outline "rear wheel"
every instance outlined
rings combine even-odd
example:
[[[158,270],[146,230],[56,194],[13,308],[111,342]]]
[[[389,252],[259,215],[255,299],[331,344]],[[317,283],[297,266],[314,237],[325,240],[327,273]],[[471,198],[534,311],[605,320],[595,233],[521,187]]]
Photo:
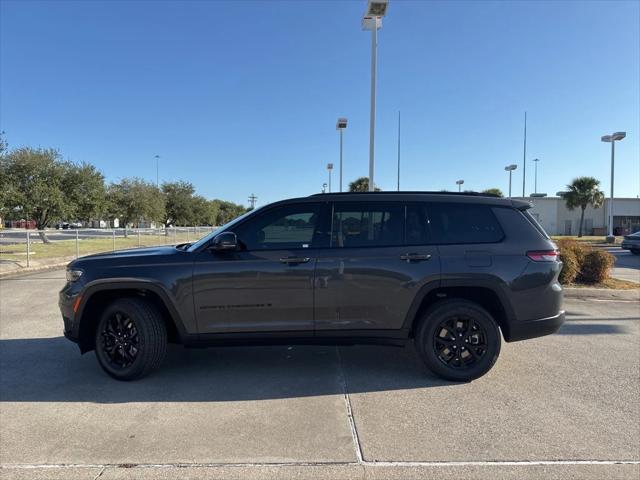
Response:
[[[499,328],[492,316],[481,306],[471,301],[451,299],[438,303],[427,311],[422,318],[415,336],[416,347],[422,359],[428,368],[442,378],[457,381],[469,381],[484,375],[493,367],[500,353],[501,339]]]
[[[141,299],[131,298],[124,298],[115,301],[108,306],[103,313],[96,330],[95,343],[95,351],[100,366],[111,376],[120,380],[132,380],[144,377],[157,368],[165,357],[167,345],[167,336],[166,327],[160,313],[150,304]]]

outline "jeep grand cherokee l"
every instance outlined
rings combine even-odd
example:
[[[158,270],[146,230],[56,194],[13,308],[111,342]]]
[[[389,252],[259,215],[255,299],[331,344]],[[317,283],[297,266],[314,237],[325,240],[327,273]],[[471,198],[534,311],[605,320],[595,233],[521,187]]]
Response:
[[[440,377],[464,382],[485,375],[498,359],[502,337],[507,343],[553,333],[563,324],[562,289],[557,279],[561,268],[556,247],[529,213],[527,202],[480,195],[415,192],[323,194],[277,202],[245,214],[194,243],[107,253],[80,258],[68,264],[67,279],[59,299],[66,337],[78,343],[82,353],[95,350],[99,364],[111,376],[124,381],[142,377],[163,363],[168,341],[189,346],[283,343],[393,344],[402,345],[412,341],[425,365]]]

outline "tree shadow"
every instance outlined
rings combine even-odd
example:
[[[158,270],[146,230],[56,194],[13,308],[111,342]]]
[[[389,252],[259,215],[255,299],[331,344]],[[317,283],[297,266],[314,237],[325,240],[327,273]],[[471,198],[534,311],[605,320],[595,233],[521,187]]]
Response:
[[[281,346],[192,349],[171,345],[162,368],[147,378],[132,382],[120,382],[109,377],[100,369],[93,353],[80,356],[77,347],[62,337],[0,340],[0,402],[84,402],[107,403],[142,402],[210,402],[258,400],[342,394],[346,385],[349,393],[437,387],[456,384],[438,378],[424,369],[412,348],[369,346],[337,347],[333,346]]]

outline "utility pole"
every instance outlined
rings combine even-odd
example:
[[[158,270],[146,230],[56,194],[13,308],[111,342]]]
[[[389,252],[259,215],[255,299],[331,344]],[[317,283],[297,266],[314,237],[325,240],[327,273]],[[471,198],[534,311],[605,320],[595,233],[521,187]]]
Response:
[[[248,199],[250,203],[250,208],[253,209],[255,208],[255,205],[258,197],[254,194],[252,193],[248,198]]]

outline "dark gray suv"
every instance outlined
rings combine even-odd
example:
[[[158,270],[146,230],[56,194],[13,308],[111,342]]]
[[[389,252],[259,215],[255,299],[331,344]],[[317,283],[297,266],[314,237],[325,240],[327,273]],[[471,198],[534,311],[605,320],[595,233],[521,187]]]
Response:
[[[289,344],[324,343],[353,344],[364,343],[404,345],[412,341],[427,367],[441,377],[459,381],[473,380],[489,371],[500,353],[501,337],[510,342],[554,333],[563,324],[562,289],[558,281],[561,265],[555,245],[528,212],[529,203],[483,195],[413,192],[316,195],[278,202],[250,212],[192,244],[130,250],[84,257],[70,263],[67,270],[68,281],[59,296],[66,337],[78,343],[82,353],[95,350],[100,365],[110,375],[123,381],[142,377],[162,363],[168,342],[194,346],[281,343]]]

